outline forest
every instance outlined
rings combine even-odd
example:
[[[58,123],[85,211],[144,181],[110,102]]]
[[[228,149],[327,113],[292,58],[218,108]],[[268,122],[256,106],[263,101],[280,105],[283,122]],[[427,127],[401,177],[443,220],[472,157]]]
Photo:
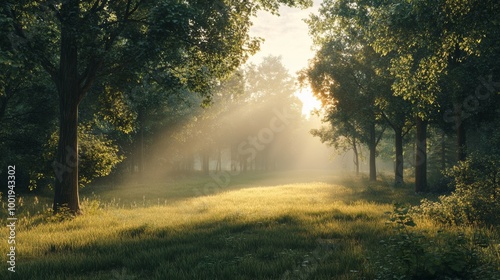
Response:
[[[500,279],[500,10],[500,3],[493,0],[156,0],[4,0],[0,1],[0,219],[1,279]],[[311,57],[303,69],[291,74],[282,55],[266,55],[256,63],[252,59],[267,41],[251,34],[252,27],[263,11],[279,18],[285,7],[298,10],[318,7],[304,19],[312,42]],[[310,112],[303,111],[307,98],[320,103]]]

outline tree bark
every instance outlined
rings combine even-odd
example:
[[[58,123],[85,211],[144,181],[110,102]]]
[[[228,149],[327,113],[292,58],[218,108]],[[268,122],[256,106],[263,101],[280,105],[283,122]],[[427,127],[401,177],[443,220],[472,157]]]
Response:
[[[220,147],[217,151],[217,163],[216,170],[217,172],[221,172],[222,168],[222,150]]]
[[[63,1],[61,9],[61,35],[60,64],[59,71],[56,82],[60,101],[60,110],[59,141],[54,169],[56,174],[54,202],[53,207],[54,213],[57,213],[61,207],[68,207],[71,212],[76,214],[80,212],[78,186],[78,107],[83,94],[79,84],[77,42],[77,33],[76,26],[78,25],[79,5],[78,1]]]
[[[395,135],[395,186],[402,186],[404,182],[403,171],[404,173],[404,168],[403,147],[403,132],[401,127],[397,127],[394,129]]]
[[[359,176],[359,154],[358,154],[356,138],[354,136],[353,139],[353,146],[354,160],[356,176]]]
[[[423,120],[418,116],[416,119],[416,143],[415,176],[415,192],[419,193],[427,191],[427,133],[427,122]]]
[[[375,125],[373,122],[370,127],[370,134],[369,151],[370,155],[369,156],[369,180],[372,181],[376,181],[376,136]]]
[[[56,214],[62,206],[67,207],[74,213],[79,213],[80,209],[79,205],[78,182],[78,138],[77,134],[78,120],[78,106],[76,102],[72,100],[71,96],[66,96],[69,98],[62,98],[60,108],[61,114],[59,132],[59,139],[56,160],[54,164],[54,168],[56,175],[54,200],[53,209]]]

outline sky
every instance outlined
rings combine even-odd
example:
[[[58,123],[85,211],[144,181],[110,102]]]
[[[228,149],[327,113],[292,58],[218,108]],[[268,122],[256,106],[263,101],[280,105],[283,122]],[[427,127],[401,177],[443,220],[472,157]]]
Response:
[[[297,72],[308,66],[308,60],[315,55],[311,49],[312,45],[312,40],[308,33],[308,26],[303,20],[311,14],[316,12],[322,0],[315,0],[313,7],[303,10],[296,8],[280,7],[280,16],[273,15],[267,12],[258,12],[257,16],[253,21],[253,25],[250,31],[251,36],[264,38],[265,41],[261,44],[261,48],[259,52],[249,59],[249,63],[260,64],[263,58],[270,55],[282,57],[282,62],[291,75],[295,77]],[[319,106],[319,101],[315,100],[312,96],[309,89],[303,89],[301,93],[296,94],[303,103],[303,113],[306,117],[311,110]]]

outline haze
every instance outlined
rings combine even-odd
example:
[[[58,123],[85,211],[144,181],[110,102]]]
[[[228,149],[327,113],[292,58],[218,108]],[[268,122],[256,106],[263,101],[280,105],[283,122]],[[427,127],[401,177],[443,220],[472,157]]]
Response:
[[[0,279],[68,280],[151,279],[155,280],[378,279],[500,279],[500,45],[499,0],[463,1],[392,0],[376,1],[348,0],[156,0],[44,0],[2,1],[0,8],[0,216]]]

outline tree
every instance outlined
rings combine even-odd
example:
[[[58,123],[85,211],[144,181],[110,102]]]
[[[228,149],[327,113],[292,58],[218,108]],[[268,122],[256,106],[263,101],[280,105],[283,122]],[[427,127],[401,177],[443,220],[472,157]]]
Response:
[[[52,111],[57,104],[55,100],[56,96],[49,77],[44,73],[43,69],[25,57],[15,55],[14,47],[9,39],[9,19],[3,15],[3,6],[0,6],[0,151],[1,155],[0,162],[3,166],[16,164],[17,191],[24,191],[40,189],[43,182],[42,175],[50,170],[50,163],[42,160],[42,147],[48,140],[55,126],[56,114]]]
[[[385,128],[381,118],[380,111],[376,104],[379,95],[384,91],[390,90],[388,83],[385,78],[377,73],[376,65],[382,61],[378,55],[374,52],[363,32],[361,21],[354,20],[353,13],[363,14],[367,11],[346,5],[345,1],[325,1],[322,5],[319,16],[311,16],[308,22],[314,42],[319,48],[306,73],[314,93],[323,103],[327,111],[328,118],[336,118],[342,122],[350,122],[341,129],[334,129],[355,144],[355,139],[367,145],[369,149],[370,180],[376,180],[376,148]]]
[[[314,136],[319,137],[321,142],[325,143],[329,146],[341,151],[346,152],[352,150],[354,155],[353,160],[355,167],[355,171],[356,175],[359,175],[360,159],[360,153],[358,136],[355,130],[353,124],[348,120],[340,120],[340,118],[333,116],[329,116],[324,119],[330,121],[329,126],[318,129],[313,129],[309,132]]]
[[[404,138],[414,126],[411,117],[412,108],[410,103],[397,96],[393,95],[390,89],[382,92],[383,94],[377,100],[377,105],[380,110],[383,119],[394,132],[394,149],[395,153],[394,156],[395,160],[394,169],[394,186],[400,186],[404,184],[404,161],[403,150]]]
[[[341,129],[335,129],[344,136],[352,140],[352,145],[358,140],[362,143],[367,145],[369,149],[370,180],[376,180],[376,147],[382,136],[384,129],[376,103],[377,96],[381,88],[376,86],[378,77],[368,63],[371,59],[369,49],[356,50],[350,49],[345,45],[334,41],[325,45],[317,54],[308,71],[309,81],[316,96],[323,99],[327,113],[325,120],[338,127],[338,122],[345,122]]]
[[[276,11],[280,3],[303,6],[310,4],[308,0],[286,1],[258,1],[254,2],[210,1],[148,1],[140,0],[90,1],[68,0],[42,2],[23,0],[2,4],[2,18],[8,18],[10,33],[17,54],[25,56],[39,65],[50,75],[59,95],[59,140],[54,167],[58,178],[55,183],[54,208],[56,213],[63,204],[75,213],[79,213],[78,176],[78,111],[80,103],[96,81],[104,76],[113,75],[120,71],[129,71],[133,73],[150,61],[156,61],[157,68],[166,71],[193,90],[209,95],[207,90],[213,77],[223,77],[242,63],[249,54],[256,50],[259,41],[249,38],[250,17],[260,8]]]
[[[280,56],[271,56],[263,57],[261,64],[255,65],[252,64],[245,68],[246,90],[248,96],[247,105],[250,110],[247,115],[251,116],[247,121],[247,125],[250,129],[248,134],[258,136],[260,144],[252,144],[258,150],[254,159],[255,168],[265,170],[287,166],[287,158],[291,158],[294,151],[291,147],[293,135],[292,130],[297,127],[300,116],[300,100],[294,95],[296,87],[292,78],[282,63]],[[269,121],[276,117],[276,111],[281,112],[285,112],[291,118],[287,120],[286,124],[289,129],[281,129],[273,130],[271,140],[263,140],[263,129],[267,129],[261,125],[269,126]]]
[[[426,138],[427,124],[438,107],[439,94],[446,93],[448,98],[454,101],[456,109],[453,113],[456,122],[457,148],[458,159],[464,159],[466,154],[466,143],[462,104],[469,95],[466,92],[470,90],[470,59],[476,60],[472,65],[483,71],[472,71],[478,74],[491,71],[495,68],[487,67],[493,61],[498,61],[498,49],[493,42],[498,40],[498,14],[499,4],[495,1],[432,1],[414,0],[405,2],[397,1],[377,1],[370,3],[370,34],[376,51],[384,55],[390,54],[394,56],[391,62],[391,72],[395,79],[392,87],[395,94],[411,102],[415,107],[414,113],[417,127],[417,141],[416,192],[426,191]],[[450,90],[443,90],[443,85],[448,86]],[[357,1],[366,5],[366,1]],[[465,73],[469,76],[461,75]]]

